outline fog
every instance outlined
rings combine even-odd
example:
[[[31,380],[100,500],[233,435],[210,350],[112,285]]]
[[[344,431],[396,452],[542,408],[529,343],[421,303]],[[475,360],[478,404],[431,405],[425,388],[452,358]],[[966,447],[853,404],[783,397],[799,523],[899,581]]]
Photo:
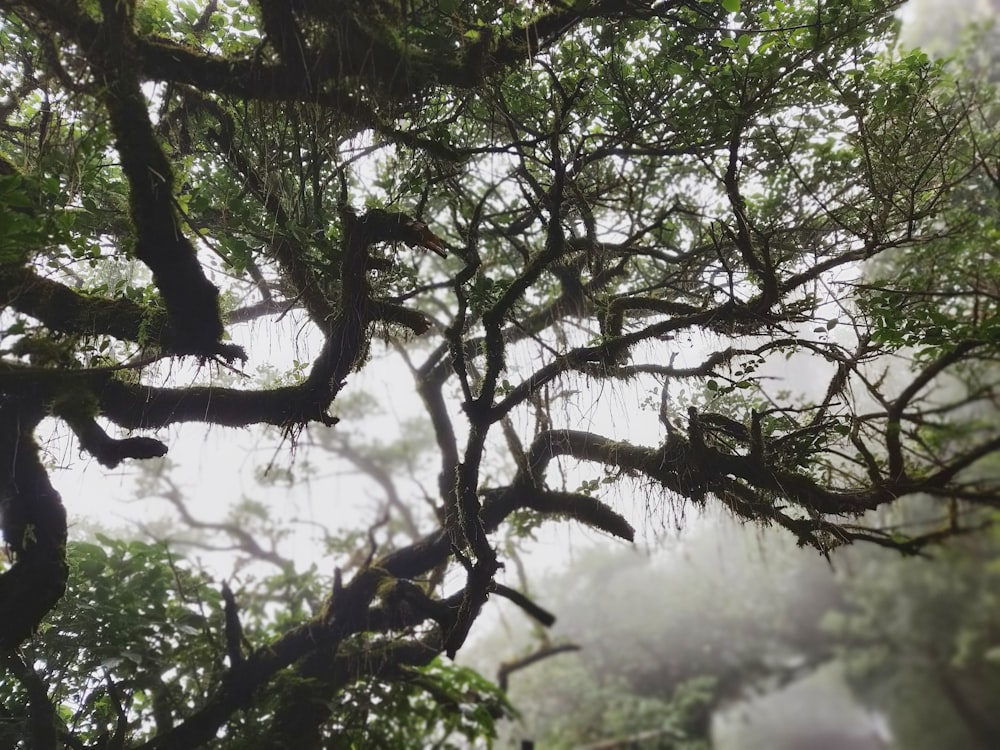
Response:
[[[600,543],[576,550],[572,561],[534,588],[535,598],[560,618],[543,638],[517,609],[502,602],[490,628],[484,624],[462,658],[488,675],[495,675],[502,663],[542,647],[573,644],[581,650],[558,654],[510,675],[510,695],[522,718],[504,729],[506,747],[525,739],[548,738],[567,731],[558,724],[569,715],[579,720],[589,714],[608,740],[632,737],[628,725],[650,729],[649,714],[662,709],[676,691],[708,674],[720,695],[706,711],[716,749],[743,748],[888,747],[889,729],[885,718],[861,705],[849,692],[823,622],[827,612],[843,604],[839,580],[850,574],[850,559],[835,559],[832,564],[812,550],[796,548],[786,534],[741,525],[722,515],[702,516],[684,532],[645,550]],[[662,735],[646,737],[637,747],[669,747],[670,732],[665,728]],[[613,705],[616,693],[623,705]]]

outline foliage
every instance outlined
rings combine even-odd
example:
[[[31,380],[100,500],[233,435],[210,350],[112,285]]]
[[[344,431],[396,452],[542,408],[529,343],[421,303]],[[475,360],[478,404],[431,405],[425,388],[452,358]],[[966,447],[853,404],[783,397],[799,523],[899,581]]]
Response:
[[[653,507],[717,504],[741,518],[779,527],[823,554],[862,539],[909,554],[970,527],[965,511],[998,504],[997,478],[983,464],[1000,446],[995,425],[966,420],[997,404],[997,385],[976,374],[998,355],[998,300],[987,244],[997,239],[995,103],[985,85],[894,43],[896,2],[865,0],[808,3],[581,0],[574,2],[183,2],[112,0],[1,0],[0,198],[7,209],[0,249],[0,454],[3,532],[13,561],[0,577],[0,648],[10,655],[44,624],[68,586],[66,514],[34,439],[46,416],[69,427],[82,450],[105,466],[163,456],[169,446],[152,432],[189,421],[229,428],[269,426],[293,442],[306,432],[330,443],[385,490],[387,521],[349,536],[354,552],[334,547],[333,574],[312,606],[293,599],[279,628],[246,623],[224,591],[222,637],[183,632],[187,607],[142,603],[134,589],[114,627],[133,633],[141,616],[159,623],[144,635],[180,660],[188,636],[200,679],[160,673],[186,704],[168,725],[139,699],[146,672],[120,652],[107,693],[137,712],[122,719],[113,699],[94,698],[91,715],[69,725],[25,661],[9,655],[7,691],[28,697],[33,745],[47,748],[114,717],[117,746],[186,749],[239,737],[248,715],[265,746],[321,747],[358,726],[339,723],[338,707],[377,694],[386,706],[420,705],[414,719],[462,733],[486,726],[475,708],[455,719],[455,692],[483,693],[470,674],[448,672],[445,689],[416,705],[414,675],[459,651],[490,594],[510,598],[544,624],[552,617],[523,594],[496,581],[512,537],[553,520],[571,520],[630,541],[634,527],[611,503],[615,488],[635,490]],[[411,468],[421,492],[401,493],[379,455],[346,424],[367,425],[368,411],[333,413],[375,363],[379,341],[394,352],[391,366],[409,373],[434,455]],[[232,372],[269,354],[229,339],[251,324],[273,328],[288,315],[302,328],[302,357],[255,383]],[[921,493],[953,512],[925,534],[874,525],[867,514]],[[862,263],[916,258],[921,272],[861,278]],[[249,513],[216,526],[250,550]],[[174,583],[156,564],[136,579],[164,592]],[[395,725],[370,721],[364,729],[397,741]],[[625,432],[608,417],[618,411],[636,420]],[[926,287],[931,262],[942,287]]]
[[[25,694],[36,682],[48,695],[62,728],[60,740],[70,747],[113,746],[128,737],[135,743],[147,741],[178,723],[207,691],[219,689],[226,677],[225,604],[217,584],[160,544],[117,541],[99,534],[96,542],[71,542],[68,552],[71,568],[67,596],[53,611],[36,638],[15,654],[7,655],[8,666],[23,679],[0,683],[0,702],[10,709],[0,722],[0,742],[11,749],[32,734],[33,709]],[[441,748],[461,747],[451,737],[488,738],[495,734],[494,720],[510,710],[496,687],[469,670],[450,663],[436,662],[413,670],[403,681],[390,683],[361,678],[345,688],[345,696],[330,716],[337,747],[412,748],[435,736]],[[275,622],[269,612],[278,601],[284,610],[292,609],[290,591],[306,592],[318,601],[329,583],[314,575],[280,575],[243,579],[240,614],[244,635],[249,638],[276,637],[295,623]],[[213,746],[220,748],[252,748],[259,737],[257,728],[274,706],[274,693],[288,676],[280,677],[274,690],[260,696],[254,707],[239,714]]]
[[[697,747],[711,742],[712,717],[735,702],[795,680],[831,658],[833,645],[821,625],[825,612],[840,608],[841,594],[826,562],[772,532],[755,535],[724,521],[686,535],[671,553],[645,557],[630,550],[579,552],[567,570],[541,585],[538,592],[560,619],[537,646],[522,621],[513,624],[511,633],[494,632],[471,647],[469,657],[485,670],[495,668],[496,654],[509,654],[511,649],[497,641],[514,640],[514,649],[544,648],[548,643],[573,643],[580,651],[548,659],[540,668],[511,675],[509,695],[523,717],[516,731],[535,738],[542,747],[572,747],[648,733],[648,746]],[[593,589],[603,592],[598,604],[585,594]]]
[[[994,746],[1000,736],[1000,726],[996,721],[1000,666],[995,625],[1000,614],[1000,601],[996,594],[1000,540],[994,528],[987,534],[954,542],[931,559],[907,562],[870,552],[860,560],[845,588],[846,607],[829,615],[826,625],[838,644],[842,660],[847,663],[852,684],[867,703],[885,710],[891,722],[897,747],[928,748],[945,746],[985,748]]]
[[[723,524],[685,536],[675,554],[644,558],[631,553],[596,550],[578,554],[570,567],[539,590],[561,621],[539,646],[523,622],[512,623],[472,645],[468,656],[485,671],[495,669],[497,656],[517,649],[548,648],[548,638],[580,647],[511,677],[510,697],[523,716],[509,734],[534,737],[541,747],[571,747],[641,736],[654,748],[667,739],[675,748],[712,740],[713,719],[739,707],[753,716],[753,698],[799,687],[803,679],[844,673],[856,699],[869,711],[884,714],[895,748],[990,747],[997,745],[997,682],[1000,678],[996,629],[1000,608],[997,592],[997,530],[952,541],[926,558],[911,560],[870,546],[857,548],[837,558],[834,569],[817,559],[807,559],[770,531],[755,541]],[[765,747],[787,747],[802,722],[778,717],[755,728]],[[599,607],[580,595],[591,588],[603,592]],[[912,511],[907,522],[920,522]]]

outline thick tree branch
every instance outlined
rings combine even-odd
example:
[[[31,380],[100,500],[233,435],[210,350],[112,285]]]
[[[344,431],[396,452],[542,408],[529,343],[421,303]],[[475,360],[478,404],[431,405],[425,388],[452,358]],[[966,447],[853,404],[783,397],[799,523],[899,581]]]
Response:
[[[127,3],[102,0],[101,6],[104,17],[94,42],[85,46],[95,70],[106,81],[102,91],[123,169],[129,184],[130,215],[136,231],[135,254],[152,270],[155,284],[162,294],[175,336],[170,348],[177,353],[207,356],[221,355],[230,360],[246,357],[238,348],[220,343],[223,331],[218,302],[218,289],[205,277],[193,246],[183,234],[174,212],[172,196],[174,187],[172,167],[156,138],[135,66],[136,42]]]
[[[30,665],[16,652],[10,651],[2,655],[3,665],[23,686],[28,696],[29,714],[29,723],[31,731],[31,750],[59,750],[62,731],[61,722],[54,705],[48,695],[48,687]]]
[[[139,341],[141,331],[146,342],[161,340],[165,342],[176,338],[176,334],[168,330],[167,316],[144,308],[125,298],[109,299],[83,294],[63,284],[43,277],[30,267],[8,267],[0,270],[0,305],[33,317],[52,331],[85,336],[109,335],[124,341]]]
[[[0,518],[4,539],[13,555],[13,565],[0,575],[0,610],[5,614],[0,620],[0,651],[14,649],[27,639],[45,616],[64,594],[68,575],[65,551],[67,528],[66,513],[59,495],[51,485],[32,434],[44,414],[41,405],[5,395],[0,396]]]

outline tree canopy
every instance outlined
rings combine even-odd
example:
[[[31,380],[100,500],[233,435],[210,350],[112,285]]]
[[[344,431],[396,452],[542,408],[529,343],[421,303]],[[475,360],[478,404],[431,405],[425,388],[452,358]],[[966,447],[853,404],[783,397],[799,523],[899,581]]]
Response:
[[[862,540],[910,554],[989,521],[981,512],[1000,502],[997,449],[995,364],[1000,348],[997,108],[985,83],[895,44],[895,1],[617,0],[454,2],[69,0],[1,1],[0,322],[0,518],[11,561],[0,577],[0,645],[29,713],[33,747],[106,742],[117,748],[238,747],[245,715],[274,746],[323,747],[346,731],[341,710],[360,694],[443,699],[428,673],[461,648],[490,594],[511,599],[544,624],[552,617],[523,593],[498,582],[507,538],[553,520],[570,520],[631,541],[634,521],[610,496],[616,486],[636,491],[635,507],[720,505],[740,518],[781,528],[822,553]],[[207,665],[196,677],[170,671],[166,655],[185,646],[184,604],[153,601],[166,584],[154,564],[148,603],[130,600],[133,611],[175,620],[158,663],[135,670],[108,663],[101,713],[76,723],[39,669],[17,653],[63,597],[69,578],[66,512],[34,435],[46,417],[69,427],[80,449],[107,467],[166,454],[162,428],[193,421],[229,429],[261,425],[336,443],[366,412],[347,408],[352,385],[386,348],[405,366],[433,448],[436,485],[389,503],[397,531],[360,530],[369,552],[352,561],[340,556],[316,606],[296,608],[273,638],[248,638],[233,594],[216,596],[220,637],[197,646]],[[301,323],[309,360],[266,379],[241,376],[267,361],[267,352],[233,343],[242,328],[274,326],[289,316]],[[875,512],[916,496],[930,497],[937,514],[919,531],[885,524]],[[601,431],[588,417],[607,394],[650,430]],[[174,700],[155,704],[156,676],[179,687]]]

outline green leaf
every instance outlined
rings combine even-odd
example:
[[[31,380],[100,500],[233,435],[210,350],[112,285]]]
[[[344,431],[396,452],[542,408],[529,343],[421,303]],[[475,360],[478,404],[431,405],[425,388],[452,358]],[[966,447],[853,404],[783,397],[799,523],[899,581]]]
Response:
[[[741,0],[722,0],[722,4],[725,9],[726,10],[731,13],[739,13],[741,6]]]

